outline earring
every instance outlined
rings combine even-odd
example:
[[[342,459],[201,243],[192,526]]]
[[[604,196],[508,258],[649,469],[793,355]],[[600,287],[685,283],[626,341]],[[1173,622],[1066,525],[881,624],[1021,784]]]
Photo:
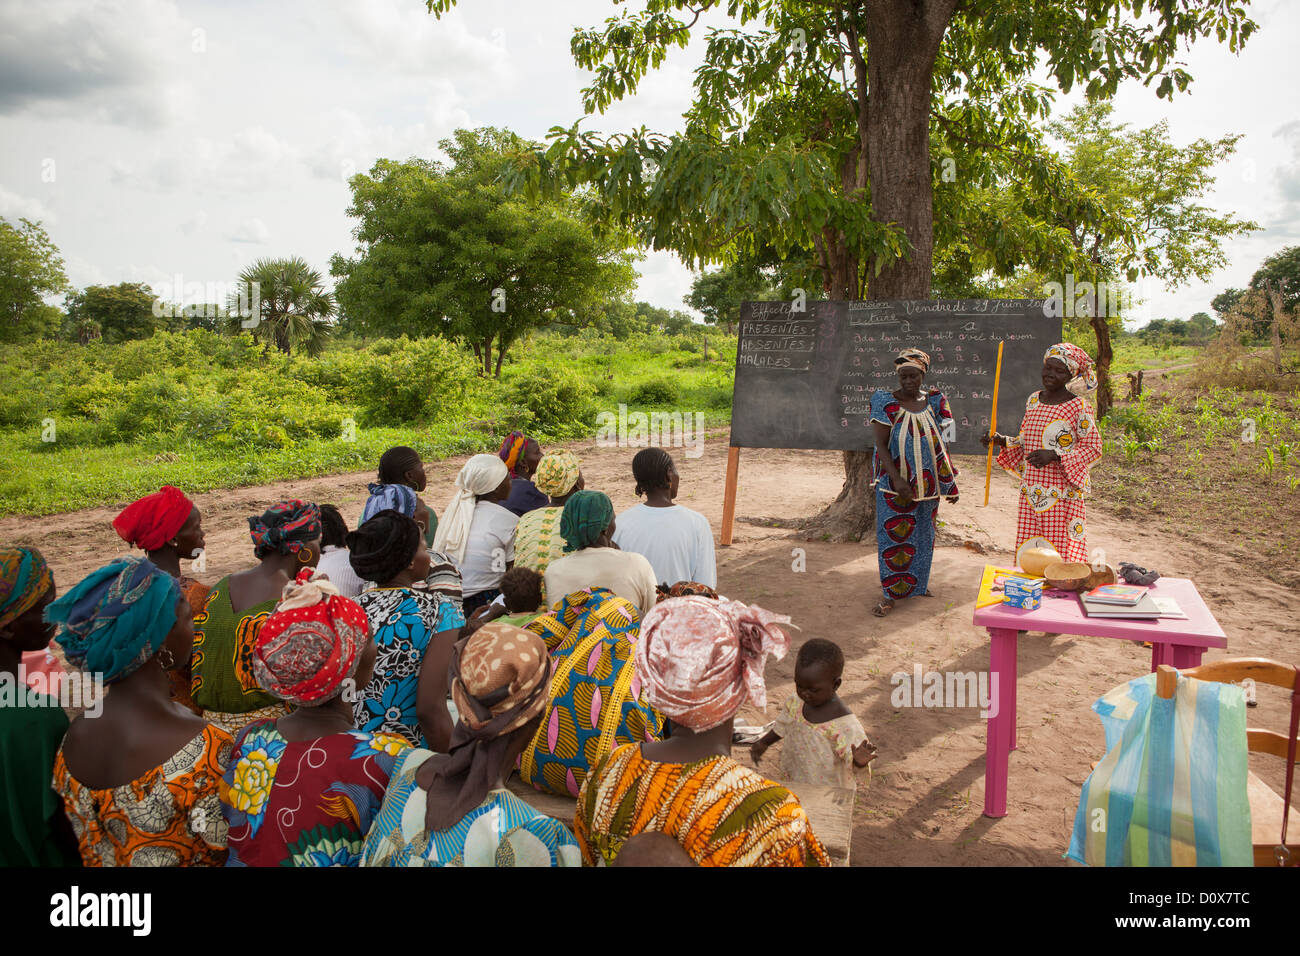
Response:
[[[169,540],[168,545],[172,547],[177,547],[179,542],[175,539],[174,539],[170,541]]]
[[[158,652],[158,656],[160,664],[165,671],[175,670],[176,662],[173,654],[166,646],[162,646]]]
[[[312,560],[313,552],[307,548],[301,548],[296,552],[298,561],[303,564],[308,564]]]

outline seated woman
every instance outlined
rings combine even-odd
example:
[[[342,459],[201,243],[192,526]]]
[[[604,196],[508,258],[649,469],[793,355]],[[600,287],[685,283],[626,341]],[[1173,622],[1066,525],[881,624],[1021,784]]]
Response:
[[[505,508],[520,517],[535,509],[547,507],[550,503],[547,496],[531,481],[543,456],[538,441],[528,438],[516,430],[504,440],[498,455],[507,466],[512,482],[510,496],[502,503]]]
[[[296,499],[274,505],[261,516],[247,518],[258,566],[222,578],[214,587],[194,621],[195,633],[191,663],[193,701],[208,719],[233,735],[253,720],[283,716],[287,711],[285,705],[260,687],[252,670],[252,649],[263,621],[276,605],[284,589],[302,568],[315,568],[320,555],[323,526],[317,505]]]
[[[551,562],[563,556],[564,540],[558,531],[563,507],[572,493],[583,490],[585,483],[578,459],[570,451],[563,450],[545,455],[538,464],[535,476],[538,489],[549,496],[550,505],[532,510],[520,518],[516,528],[515,566],[532,569],[542,575]],[[542,595],[543,601],[548,601],[543,587]]]
[[[377,648],[377,660],[372,678],[358,687],[353,703],[355,725],[362,731],[400,735],[413,745],[445,749],[451,737],[452,721],[446,707],[446,671],[450,650],[466,620],[448,594],[425,586],[431,561],[414,520],[393,510],[381,511],[347,537],[351,563],[357,576],[379,584],[362,592],[357,601],[369,620]],[[427,670],[429,696],[425,697],[421,674]]]
[[[0,548],[0,682],[10,683],[16,694],[25,694],[38,706],[13,706],[0,703],[0,794],[0,867],[79,866],[81,856],[58,794],[50,787],[51,775],[58,750],[70,723],[56,698],[31,695],[24,687],[18,671],[24,654],[46,650],[55,629],[43,621],[43,613],[55,597],[55,581],[39,550],[24,548]]]
[[[191,610],[174,577],[141,558],[121,558],[89,575],[46,609],[46,619],[60,626],[56,638],[70,663],[112,685],[98,717],[81,716],[72,722],[54,763],[53,779],[80,845],[81,859],[86,866],[222,865],[226,858],[227,830],[217,789],[230,757],[231,736],[170,699],[167,671],[189,657],[194,633]]]
[[[330,504],[320,504],[322,526],[322,553],[317,565],[317,577],[326,577],[344,598],[355,599],[368,584],[358,577],[351,567],[346,541],[349,530],[338,508]]]
[[[613,540],[622,550],[643,555],[650,563],[657,582],[668,586],[680,581],[692,581],[716,588],[717,577],[713,536],[708,520],[696,511],[673,503],[678,492],[680,479],[671,456],[662,448],[644,448],[633,457],[632,468],[636,483],[635,493],[647,499],[618,515],[618,530]]]
[[[427,486],[427,476],[419,453],[407,446],[393,446],[381,456],[378,472],[378,482],[369,484],[370,497],[366,503],[359,523],[363,523],[379,511],[392,508],[413,517],[421,527],[426,545],[432,547],[438,524],[437,514],[418,496]]]
[[[565,595],[590,587],[607,588],[616,595],[632,602],[643,615],[656,603],[656,580],[650,564],[641,554],[621,551],[612,541],[616,528],[612,503],[605,493],[585,490],[570,495],[562,513],[560,530],[565,543],[565,556],[549,564],[544,575],[545,593],[552,602]]]
[[[525,629],[542,637],[557,669],[541,728],[522,753],[519,778],[541,791],[576,797],[583,779],[600,759],[622,744],[660,739],[664,735],[665,717],[641,700],[641,685],[635,674],[635,645],[642,615],[633,604],[600,586],[572,592],[556,603],[554,610],[531,621]]]
[[[229,866],[354,866],[359,863],[363,839],[379,809],[397,756],[409,746],[403,738],[355,730],[352,706],[343,693],[368,683],[377,658],[365,612],[325,580],[309,581],[304,570],[263,625],[253,652],[253,667],[263,687],[297,708],[286,717],[249,724],[236,741],[220,792],[229,829]]]
[[[790,641],[777,625],[790,618],[726,599],[685,597],[666,600],[645,615],[636,647],[636,673],[642,684],[644,699],[672,721],[671,736],[666,740],[624,745],[600,761],[587,776],[578,797],[575,830],[586,864],[611,863],[631,836],[654,829],[674,836],[694,861],[705,866],[830,866],[830,860],[811,829],[806,814],[794,794],[739,764],[730,755],[735,714],[746,701],[763,710],[766,700],[762,668],[767,653],[783,657]]]
[[[119,513],[112,523],[119,536],[130,545],[142,549],[153,564],[178,579],[181,589],[192,609],[199,611],[212,589],[195,579],[182,574],[179,560],[194,560],[202,554],[205,543],[199,508],[178,489],[165,484],[159,491],[134,501]],[[185,661],[170,673],[173,698],[197,714],[202,711],[191,699],[191,676],[189,662]]]
[[[469,615],[498,597],[500,577],[513,565],[517,516],[500,505],[509,497],[512,481],[507,466],[498,456],[484,454],[470,457],[456,478],[456,491],[446,509],[433,548],[445,554],[458,564],[462,577],[464,614]]]
[[[516,798],[504,784],[525,746],[537,730],[548,698],[551,669],[545,646],[537,635],[498,623],[489,623],[454,648],[451,665],[453,699],[460,715],[448,754],[434,754],[424,749],[404,752],[399,758],[377,819],[366,837],[362,866],[579,866],[580,860],[575,839],[564,825]]]

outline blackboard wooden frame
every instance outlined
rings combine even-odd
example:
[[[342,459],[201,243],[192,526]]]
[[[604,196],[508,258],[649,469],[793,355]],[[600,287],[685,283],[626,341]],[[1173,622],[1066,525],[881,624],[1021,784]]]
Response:
[[[998,343],[1003,342],[1002,378],[996,417],[1007,423],[1019,423],[1027,395],[1041,386],[1041,359],[1047,348],[1061,340],[1061,318],[1045,314],[1045,299],[962,299],[808,302],[800,310],[790,301],[742,302],[723,515],[722,546],[731,545],[740,447],[767,447],[865,451],[871,449],[870,398],[875,389],[898,387],[893,359],[903,347],[919,347],[932,356],[925,388],[937,388],[946,395],[955,418],[946,442],[954,454],[984,454],[980,439],[990,425]]]

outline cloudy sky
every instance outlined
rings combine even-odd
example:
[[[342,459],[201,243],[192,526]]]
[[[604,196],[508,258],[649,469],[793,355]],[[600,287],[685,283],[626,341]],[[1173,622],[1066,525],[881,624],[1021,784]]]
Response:
[[[552,125],[569,125],[582,114],[579,93],[587,75],[574,67],[568,45],[574,26],[593,27],[619,10],[607,0],[463,0],[456,12],[437,21],[418,0],[279,0],[275,4],[248,2],[0,0],[0,216],[40,219],[61,251],[75,286],[143,280],[162,292],[163,282],[229,282],[244,264],[262,256],[303,256],[327,276],[330,255],[354,250],[346,177],[369,169],[376,157],[436,156],[436,142],[458,127],[496,125],[539,140]],[[1260,0],[1250,7],[1261,28],[1239,57],[1208,41],[1184,54],[1195,85],[1171,105],[1140,86],[1124,90],[1116,101],[1119,119],[1141,127],[1167,118],[1175,143],[1245,133],[1233,162],[1223,167],[1211,205],[1257,221],[1265,230],[1227,246],[1231,264],[1206,284],[1147,290],[1151,315],[1187,317],[1225,287],[1244,284],[1263,257],[1300,240],[1300,99],[1295,92],[1295,38],[1300,35],[1300,2]],[[585,125],[602,130],[674,130],[690,99],[690,77],[702,51],[696,43],[650,77],[639,94]],[[681,308],[692,274],[670,254],[647,255],[637,296],[663,307]]]

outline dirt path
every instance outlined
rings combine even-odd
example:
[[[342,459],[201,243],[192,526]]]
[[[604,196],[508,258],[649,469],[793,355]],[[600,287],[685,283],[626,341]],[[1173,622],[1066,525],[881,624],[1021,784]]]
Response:
[[[895,709],[890,702],[892,673],[987,670],[987,635],[970,623],[981,566],[1009,561],[1014,540],[1015,486],[1006,474],[995,474],[989,508],[977,507],[983,496],[984,459],[960,458],[962,501],[939,510],[948,530],[989,550],[986,556],[958,546],[936,550],[929,598],[904,601],[888,619],[874,619],[867,609],[879,596],[874,539],[856,545],[801,541],[770,523],[812,514],[839,491],[842,473],[839,453],[750,449],[742,452],[734,546],[719,550],[719,585],[724,594],[791,614],[798,627],[793,644],[818,635],[840,642],[849,660],[841,693],[881,749],[873,780],[859,783],[851,858],[856,865],[1060,865],[1089,763],[1103,754],[1103,733],[1090,704],[1107,690],[1149,670],[1150,651],[1135,644],[1098,638],[1026,636],[1019,642],[1019,748],[1010,758],[1009,816],[997,821],[982,817],[985,727],[977,709]],[[1228,653],[1294,661],[1300,594],[1255,578],[1248,569],[1180,536],[1156,533],[1110,515],[1103,501],[1089,503],[1089,546],[1104,548],[1110,561],[1127,560],[1195,581],[1229,637]],[[195,575],[208,582],[252,562],[245,518],[281,498],[300,497],[339,505],[350,522],[357,519],[372,471],[198,495],[208,544],[207,568]],[[63,588],[123,550],[109,523],[118,508],[99,508],[38,519],[0,518],[0,541],[40,546]],[[712,436],[698,460],[675,456],[682,478],[679,502],[703,512],[718,531],[726,455],[726,436]],[[569,445],[581,457],[588,487],[607,491],[620,511],[634,503],[629,449],[601,448],[586,442]],[[464,458],[430,464],[427,498],[440,512]],[[1287,709],[1273,688],[1263,688],[1249,723],[1282,731]],[[768,666],[769,714],[792,691],[793,655]],[[1278,788],[1282,767],[1252,760],[1253,769]],[[777,773],[777,748],[764,759],[763,771]],[[740,719],[757,724],[762,715],[747,709]],[[737,748],[736,757],[748,763],[748,749]]]

